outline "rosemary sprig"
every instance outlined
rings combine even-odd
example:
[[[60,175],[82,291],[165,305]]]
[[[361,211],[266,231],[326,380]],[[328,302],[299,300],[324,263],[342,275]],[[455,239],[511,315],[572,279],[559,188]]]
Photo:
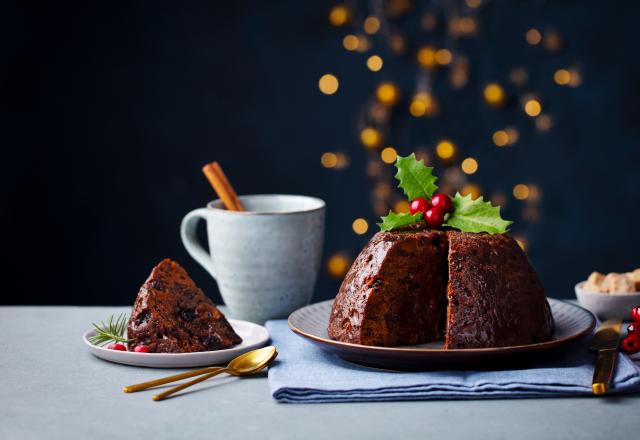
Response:
[[[110,316],[106,325],[102,321],[100,326],[92,322],[93,327],[95,328],[96,334],[88,339],[92,344],[100,346],[112,341],[117,342],[125,343],[133,341],[133,339],[127,339],[123,336],[126,329],[128,319],[127,315],[123,313],[116,318],[112,315]]]

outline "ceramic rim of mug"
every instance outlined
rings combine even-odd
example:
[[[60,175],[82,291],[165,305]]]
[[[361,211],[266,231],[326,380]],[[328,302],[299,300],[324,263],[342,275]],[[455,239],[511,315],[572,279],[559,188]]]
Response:
[[[275,197],[298,198],[304,198],[316,202],[318,205],[312,208],[304,209],[299,209],[288,211],[231,211],[224,209],[221,199],[216,199],[210,202],[206,206],[207,208],[225,213],[231,215],[247,215],[251,216],[262,215],[287,215],[308,213],[323,210],[326,206],[325,201],[319,198],[310,196],[290,194],[252,194],[238,196],[241,201],[246,198],[259,197]]]

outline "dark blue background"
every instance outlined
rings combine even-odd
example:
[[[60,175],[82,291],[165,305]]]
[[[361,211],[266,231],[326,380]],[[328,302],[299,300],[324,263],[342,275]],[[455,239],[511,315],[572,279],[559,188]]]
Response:
[[[376,229],[361,238],[351,231],[351,221],[358,216],[376,222],[368,200],[372,185],[365,173],[365,153],[357,141],[356,114],[381,79],[392,78],[410,88],[416,65],[410,60],[385,56],[385,69],[375,74],[365,68],[366,55],[349,53],[340,45],[346,30],[327,25],[328,2],[283,1],[82,3],[23,3],[3,14],[4,47],[0,72],[3,114],[0,228],[4,304],[129,304],[153,265],[166,256],[179,260],[211,297],[218,298],[214,281],[184,252],[177,232],[182,215],[214,198],[199,169],[204,162],[219,160],[239,193],[296,193],[318,196],[328,201],[326,256],[343,249],[354,255]],[[640,94],[636,2],[575,1],[490,3],[480,11],[482,33],[465,45],[472,63],[471,84],[462,92],[438,91],[447,102],[460,103],[436,122],[399,121],[406,133],[394,141],[402,155],[445,135],[456,137],[481,164],[475,180],[484,187],[503,189],[508,195],[515,182],[535,182],[544,192],[541,221],[527,229],[528,252],[551,297],[571,297],[573,284],[593,270],[624,271],[640,267],[639,238]],[[543,95],[556,124],[550,134],[538,135],[522,121],[521,142],[512,148],[498,151],[489,141],[498,118],[511,117],[488,110],[478,98],[483,83],[493,80],[505,82],[510,68],[519,64],[530,70],[530,87]],[[523,34],[531,26],[558,28],[566,44],[562,53],[550,55],[525,45]],[[552,80],[554,69],[578,64],[584,80],[579,88],[557,87]],[[321,153],[332,150],[347,151],[352,165],[344,171],[326,170],[318,165]],[[316,87],[319,76],[330,71],[340,77],[340,90],[335,96],[323,96]],[[322,271],[315,299],[333,297],[339,284]],[[519,207],[511,202],[504,214],[518,225]],[[413,33],[415,45],[432,37]]]

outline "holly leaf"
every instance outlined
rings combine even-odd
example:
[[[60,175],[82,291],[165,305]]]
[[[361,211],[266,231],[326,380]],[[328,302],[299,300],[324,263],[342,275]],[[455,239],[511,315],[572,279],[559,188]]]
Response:
[[[447,218],[442,226],[448,226],[464,232],[487,232],[491,234],[506,233],[507,229],[513,222],[502,219],[500,213],[500,207],[493,207],[490,202],[483,201],[483,196],[473,201],[470,193],[464,197],[459,193],[456,194],[452,201],[454,207],[453,211]]]
[[[381,217],[382,222],[377,224],[379,225],[381,231],[388,231],[420,222],[423,218],[423,213],[421,212],[412,215],[408,213],[402,213],[398,214],[392,211],[389,211],[389,215]]]
[[[432,174],[433,168],[425,166],[423,160],[417,160],[413,152],[411,155],[404,157],[398,156],[395,165],[398,171],[394,177],[400,182],[398,186],[403,189],[404,193],[410,201],[420,198],[425,198],[430,199],[438,188],[435,184],[437,177]]]

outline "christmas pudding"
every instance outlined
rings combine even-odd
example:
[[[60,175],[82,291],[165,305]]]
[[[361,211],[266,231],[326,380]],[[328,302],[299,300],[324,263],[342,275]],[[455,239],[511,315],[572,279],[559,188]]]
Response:
[[[155,267],[137,295],[127,327],[127,336],[131,341],[128,346],[133,352],[136,346],[147,346],[150,352],[180,353],[219,350],[241,343],[242,339],[237,335],[223,314],[193,281],[178,263],[165,259]]]
[[[550,339],[554,331],[553,318],[540,281],[517,242],[506,233],[509,222],[501,219],[498,208],[480,198],[476,199],[458,194],[452,198],[435,193],[435,177],[431,175],[431,169],[413,156],[397,158],[399,184],[411,201],[411,213],[401,214],[389,213],[380,225],[382,230],[374,236],[357,257],[342,284],[333,304],[327,334],[334,340],[365,345],[388,346],[412,345],[444,339],[445,349],[501,347],[534,343]]]

